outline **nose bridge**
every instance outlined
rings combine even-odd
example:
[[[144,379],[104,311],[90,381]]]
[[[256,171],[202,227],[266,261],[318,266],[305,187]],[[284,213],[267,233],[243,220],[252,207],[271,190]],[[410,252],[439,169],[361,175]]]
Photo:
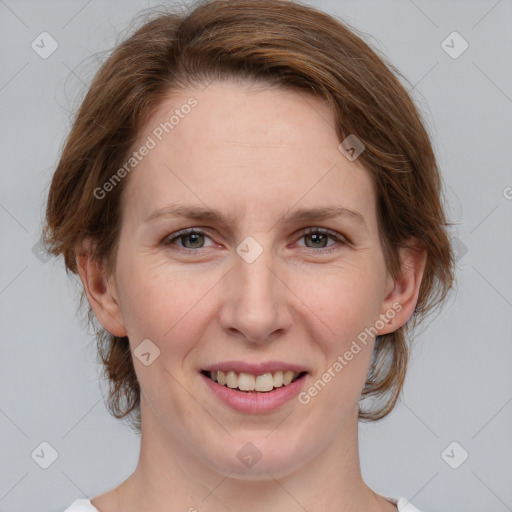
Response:
[[[235,330],[251,341],[266,341],[276,330],[285,329],[290,325],[289,313],[286,301],[286,288],[276,275],[278,266],[274,256],[274,252],[270,246],[263,244],[261,236],[259,242],[252,237],[247,237],[237,248],[237,252],[234,256],[234,267],[227,277],[229,281],[223,301],[221,317],[221,324],[223,328],[231,331]]]

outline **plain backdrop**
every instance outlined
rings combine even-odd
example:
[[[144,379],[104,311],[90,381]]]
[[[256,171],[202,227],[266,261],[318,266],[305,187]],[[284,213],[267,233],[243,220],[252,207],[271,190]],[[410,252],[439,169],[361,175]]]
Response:
[[[450,232],[458,252],[456,289],[441,312],[416,338],[403,396],[390,416],[376,424],[360,424],[360,446],[363,477],[375,491],[388,496],[405,496],[424,512],[512,511],[512,383],[510,365],[512,358],[512,281],[511,262],[512,177],[510,160],[512,135],[512,0],[432,1],[423,0],[359,1],[312,0],[308,3],[341,17],[365,34],[364,39],[385,54],[411,82],[407,86],[424,115],[442,170],[450,220],[457,224]],[[74,499],[94,496],[116,486],[130,474],[137,463],[139,438],[108,414],[103,404],[94,341],[76,313],[78,287],[65,273],[62,259],[44,260],[37,249],[48,187],[74,112],[99,64],[138,12],[157,3],[133,0],[45,1],[0,0],[0,37],[2,41],[0,83],[1,152],[0,223],[2,249],[0,253],[0,313],[2,333],[0,365],[0,512],[62,512]],[[44,470],[41,452],[52,464]]]

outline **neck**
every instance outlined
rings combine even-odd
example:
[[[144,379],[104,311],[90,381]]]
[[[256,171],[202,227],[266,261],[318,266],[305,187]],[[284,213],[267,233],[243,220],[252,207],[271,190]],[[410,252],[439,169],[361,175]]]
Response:
[[[267,512],[285,511],[290,512],[329,512],[353,512],[363,510],[370,512],[397,510],[394,506],[377,495],[363,482],[359,459],[357,410],[345,423],[334,443],[327,444],[323,451],[315,454],[308,463],[300,465],[291,473],[277,477],[266,471],[255,479],[236,478],[228,472],[222,473],[197,458],[161,427],[156,418],[142,407],[142,420],[141,448],[137,467],[132,475],[116,489],[119,510],[126,512],[149,510],[153,512],[168,512],[171,504],[172,509],[193,512],[230,512],[234,511],[259,512],[263,509]]]

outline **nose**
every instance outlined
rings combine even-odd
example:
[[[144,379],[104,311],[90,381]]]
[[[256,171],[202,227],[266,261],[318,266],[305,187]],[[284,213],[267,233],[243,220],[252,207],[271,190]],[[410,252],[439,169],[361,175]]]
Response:
[[[264,343],[283,335],[289,330],[292,324],[292,317],[290,300],[293,295],[287,286],[286,279],[282,267],[278,267],[272,256],[270,249],[265,249],[256,260],[249,263],[234,253],[234,266],[223,281],[221,310],[219,315],[220,327],[230,336],[235,336],[250,343]]]

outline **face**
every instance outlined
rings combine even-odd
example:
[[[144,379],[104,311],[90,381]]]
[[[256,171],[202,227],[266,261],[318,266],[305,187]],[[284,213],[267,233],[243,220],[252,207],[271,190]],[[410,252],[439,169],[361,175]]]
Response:
[[[333,117],[326,102],[307,93],[228,82],[214,82],[207,87],[176,92],[162,105],[140,138],[140,145],[152,146],[132,170],[122,197],[122,221],[116,270],[109,284],[119,308],[119,319],[135,351],[134,364],[141,387],[143,432],[149,430],[224,476],[229,470],[241,478],[263,478],[267,471],[278,478],[309,463],[329,446],[337,446],[355,433],[359,398],[371,360],[375,334],[397,329],[398,307],[392,297],[393,283],[387,272],[379,240],[375,190],[368,172],[340,152]],[[171,129],[161,129],[178,108]],[[385,321],[394,318],[393,326]]]

